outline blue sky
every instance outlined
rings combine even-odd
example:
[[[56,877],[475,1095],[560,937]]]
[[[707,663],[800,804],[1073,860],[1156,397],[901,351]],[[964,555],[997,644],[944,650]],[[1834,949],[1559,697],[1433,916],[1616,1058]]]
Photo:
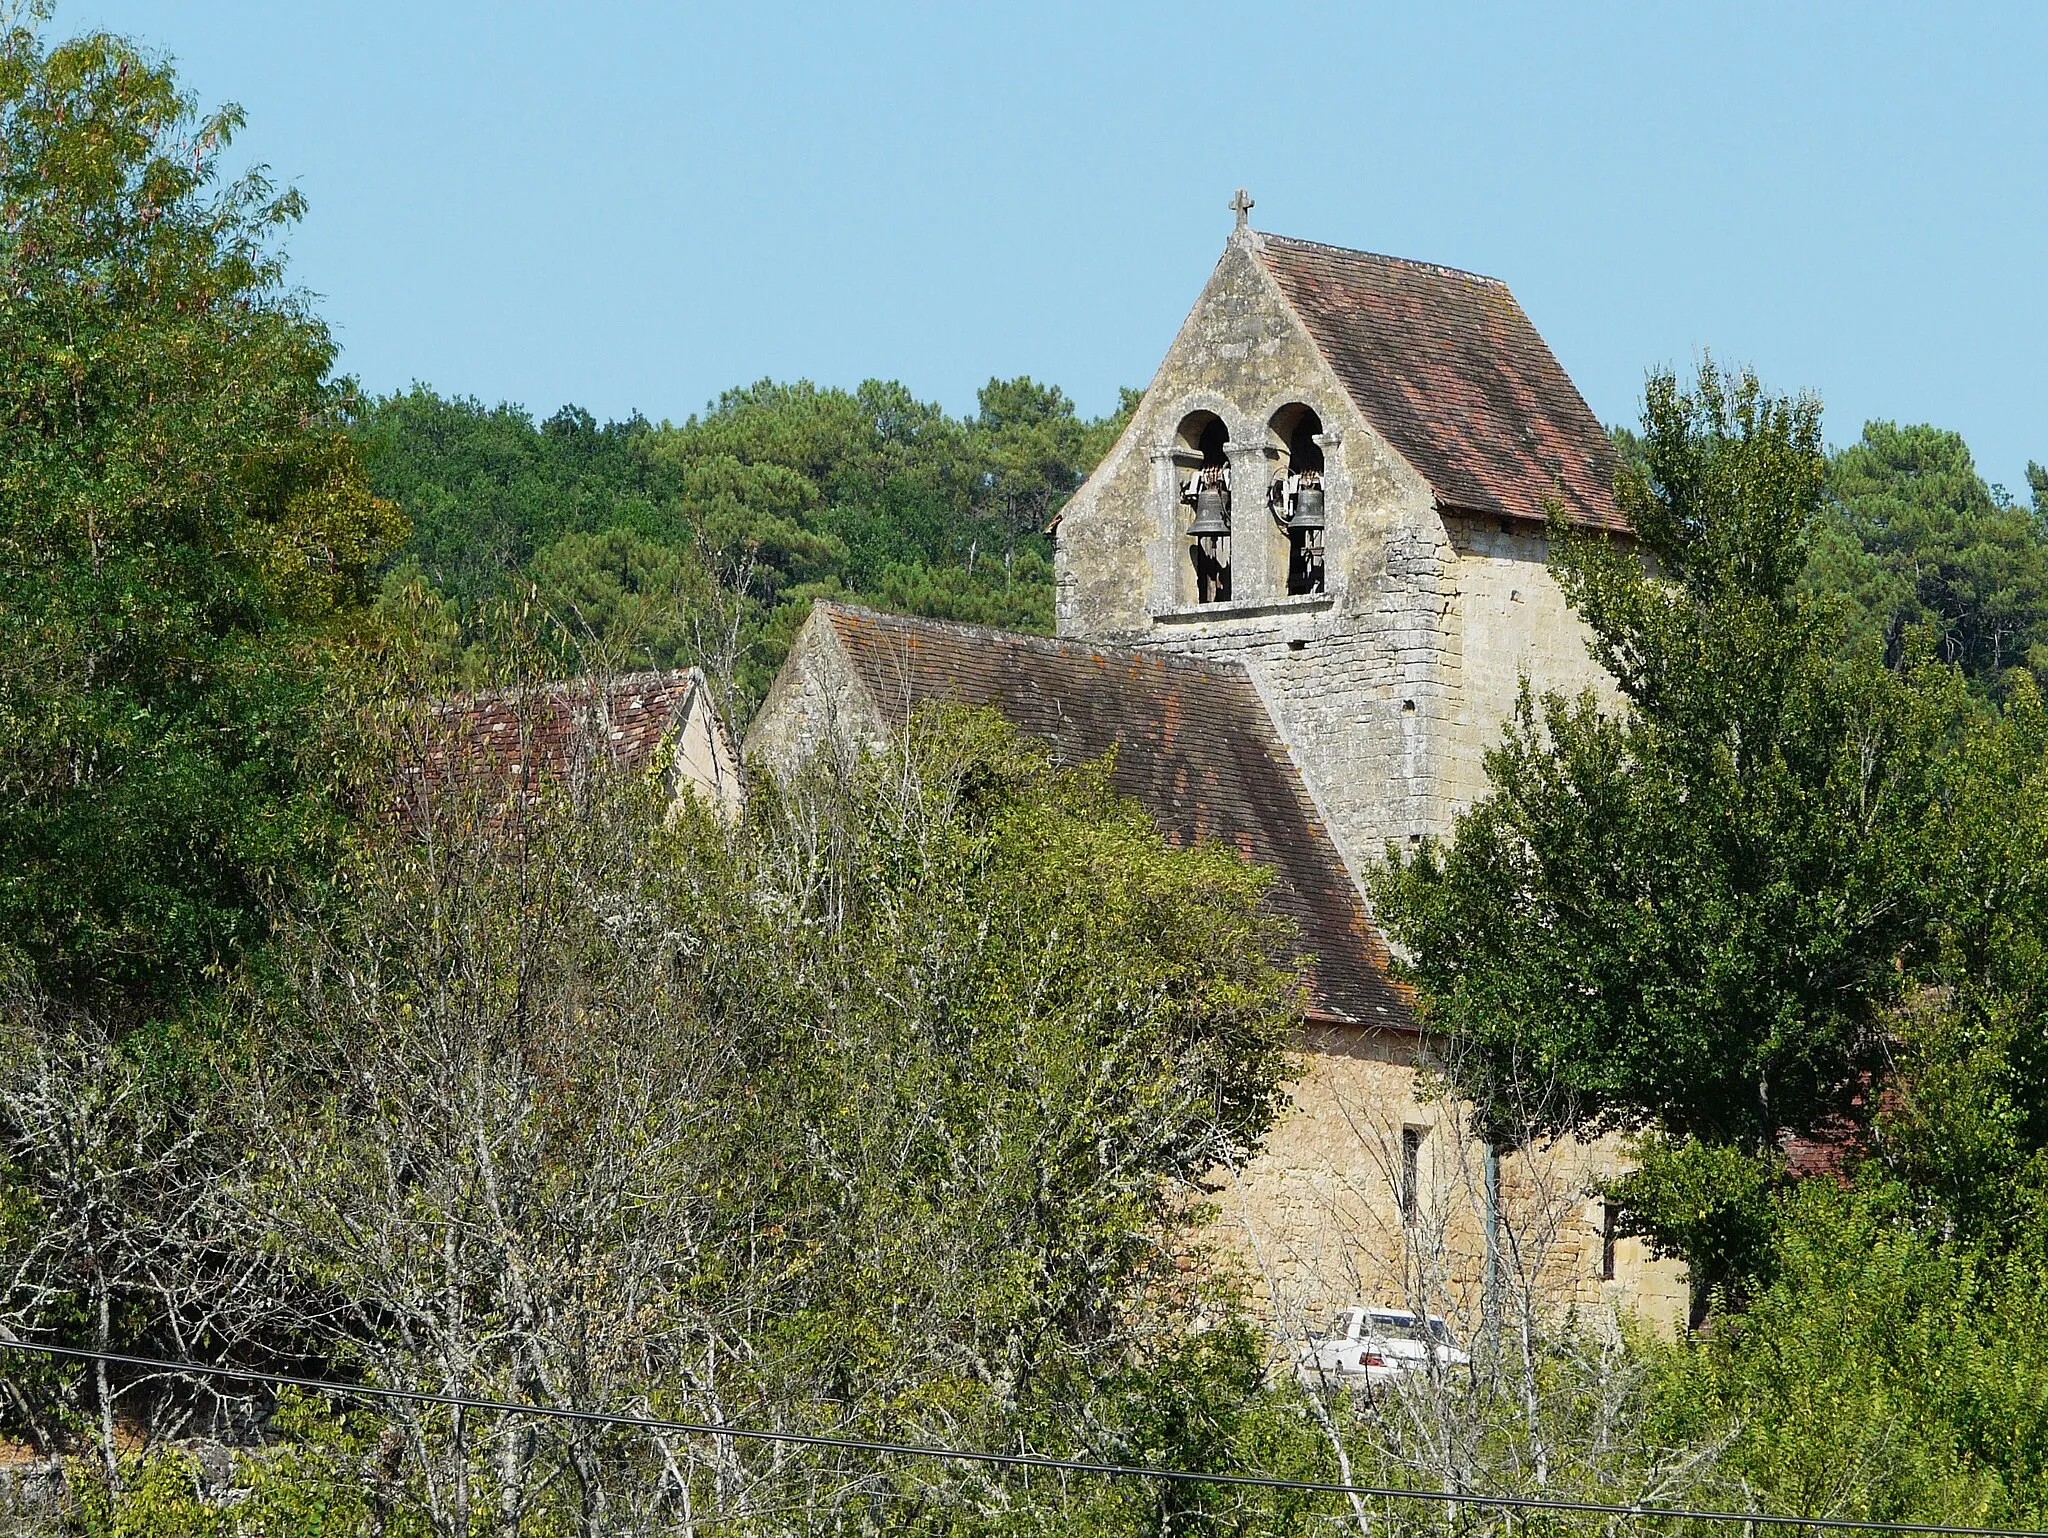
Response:
[[[108,26],[168,52],[204,101],[238,100],[250,116],[239,151],[305,191],[312,214],[291,243],[298,280],[321,295],[350,370],[377,391],[419,381],[488,399],[680,419],[725,387],[767,376],[844,384],[890,376],[958,411],[992,373],[1059,382],[1090,413],[1146,379],[1223,245],[1232,189],[1250,188],[1260,228],[1474,269],[1506,278],[1603,420],[1633,420],[1647,365],[1689,366],[1701,348],[1824,398],[1831,441],[1852,440],[1868,416],[1931,421],[1964,432],[1989,478],[2021,489],[2026,461],[2048,451],[2048,4],[1839,5],[1067,4],[919,6],[439,3],[60,2],[55,31]]]

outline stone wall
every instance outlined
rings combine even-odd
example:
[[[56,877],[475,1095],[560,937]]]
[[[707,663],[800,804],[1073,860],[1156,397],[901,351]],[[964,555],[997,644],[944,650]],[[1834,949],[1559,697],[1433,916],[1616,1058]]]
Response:
[[[1572,697],[1589,688],[1609,704],[1619,697],[1612,678],[1595,662],[1589,649],[1590,632],[1570,607],[1548,564],[1548,539],[1541,529],[1494,519],[1449,514],[1443,520],[1456,569],[1453,600],[1445,615],[1444,645],[1448,691],[1442,771],[1434,819],[1441,827],[1485,791],[1484,754],[1497,743],[1525,678],[1538,694],[1552,690]]]
[[[823,745],[850,752],[882,747],[887,741],[887,729],[874,703],[865,693],[830,621],[822,611],[814,608],[798,635],[745,739],[744,757],[784,772]]]
[[[1532,1299],[1541,1312],[1618,1320],[1624,1314],[1669,1337],[1685,1320],[1689,1288],[1683,1265],[1651,1256],[1639,1239],[1615,1238],[1607,1279],[1606,1211],[1594,1188],[1625,1165],[1618,1141],[1541,1143],[1497,1159],[1490,1178],[1485,1146],[1471,1134],[1469,1108],[1440,1094],[1412,1035],[1354,1027],[1310,1028],[1287,1109],[1256,1159],[1242,1170],[1220,1171],[1216,1237],[1246,1271],[1265,1312],[1285,1332],[1313,1327],[1340,1308],[1361,1302],[1442,1313],[1468,1334],[1480,1319],[1487,1270],[1489,1183],[1495,1191],[1496,1295]],[[1403,1134],[1416,1133],[1416,1193],[1411,1207],[1400,1201],[1406,1161]]]
[[[1384,856],[1385,848],[1443,834],[1483,787],[1483,756],[1496,742],[1525,672],[1536,688],[1572,691],[1605,683],[1547,565],[1543,530],[1440,512],[1428,485],[1362,416],[1255,256],[1251,231],[1234,237],[1159,368],[1126,433],[1068,505],[1057,530],[1057,616],[1062,637],[1161,648],[1244,663],[1252,672],[1332,834],[1355,873]],[[1327,516],[1325,593],[1308,598],[1285,595],[1284,541],[1264,508],[1264,489],[1283,452],[1269,424],[1293,403],[1313,408],[1323,424]],[[1188,468],[1175,458],[1181,424],[1193,413],[1210,412],[1227,426],[1233,491],[1232,598],[1225,603],[1195,604],[1179,485]]]

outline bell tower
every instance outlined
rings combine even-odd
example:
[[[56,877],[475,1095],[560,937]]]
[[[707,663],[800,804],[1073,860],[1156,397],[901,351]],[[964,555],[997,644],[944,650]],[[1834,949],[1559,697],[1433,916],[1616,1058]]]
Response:
[[[1057,617],[1060,636],[1239,662],[1254,679],[1345,858],[1360,870],[1388,845],[1448,832],[1454,815],[1484,787],[1483,762],[1526,674],[1539,688],[1604,684],[1547,568],[1545,520],[1552,501],[1581,525],[1625,533],[1612,508],[1612,453],[1604,433],[1502,283],[1465,272],[1271,236],[1250,227],[1251,198],[1242,190],[1229,202],[1236,220],[1219,262],[1167,352],[1124,436],[1068,504],[1057,526]]]

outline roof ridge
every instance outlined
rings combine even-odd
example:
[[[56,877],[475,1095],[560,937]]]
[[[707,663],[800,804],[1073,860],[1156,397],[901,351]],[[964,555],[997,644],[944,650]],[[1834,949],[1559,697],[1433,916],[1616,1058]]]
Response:
[[[1504,281],[1458,269],[1277,236],[1259,241],[1255,259],[1358,411],[1419,474],[1443,507],[1511,519],[1543,521],[1553,500],[1582,526],[1626,533],[1626,520],[1613,508],[1611,443],[1579,389]]]
[[[1087,642],[1039,635],[1000,627],[937,619],[827,599],[817,599],[820,608],[865,619],[944,632],[967,638],[1017,644],[1047,653],[1112,660],[1140,662],[1215,678],[1249,679],[1251,675],[1242,662],[1228,659],[1200,659],[1143,647]]]
[[[567,699],[579,688],[593,688],[601,682],[606,684],[608,694],[640,688],[667,687],[703,678],[702,669],[697,667],[650,669],[609,675],[585,673],[562,679],[542,680],[531,686],[514,685],[471,691],[440,697],[433,701],[435,708],[444,710],[535,697]]]
[[[1276,234],[1259,232],[1261,239],[1280,242],[1290,246],[1311,248],[1349,257],[1363,258],[1396,266],[1422,270],[1445,276],[1467,279],[1513,293],[1505,279],[1444,264]]]

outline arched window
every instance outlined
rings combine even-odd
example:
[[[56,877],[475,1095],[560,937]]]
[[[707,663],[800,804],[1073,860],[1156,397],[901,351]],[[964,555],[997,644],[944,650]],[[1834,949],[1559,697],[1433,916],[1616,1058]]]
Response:
[[[1230,597],[1231,492],[1227,453],[1228,431],[1221,419],[1206,410],[1189,414],[1179,426],[1177,462],[1187,473],[1180,483],[1179,501],[1188,514],[1189,559],[1195,581],[1197,603],[1222,602]]]
[[[1297,403],[1283,407],[1273,417],[1269,428],[1278,471],[1268,491],[1269,508],[1288,536],[1286,590],[1291,596],[1324,592],[1326,513],[1323,448],[1317,440],[1324,430],[1319,417],[1310,407]]]

